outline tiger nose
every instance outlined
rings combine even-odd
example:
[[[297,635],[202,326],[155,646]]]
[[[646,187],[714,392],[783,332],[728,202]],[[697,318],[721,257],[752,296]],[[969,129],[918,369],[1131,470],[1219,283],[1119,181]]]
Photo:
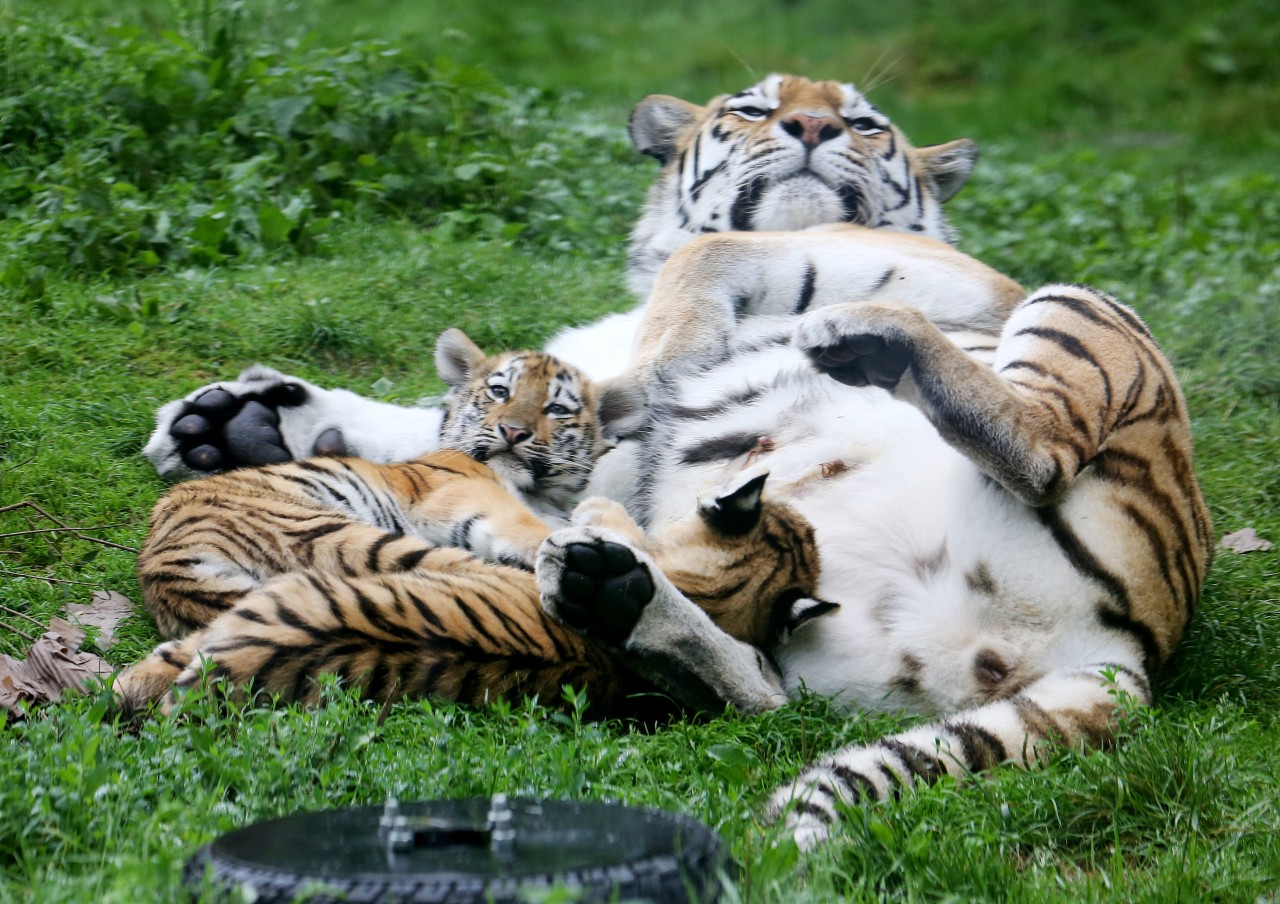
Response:
[[[796,112],[785,117],[781,122],[782,128],[790,135],[799,139],[806,148],[813,149],[823,142],[833,139],[844,132],[839,121],[830,116]]]
[[[514,426],[504,423],[498,423],[499,432],[510,446],[514,446],[532,436],[532,432],[525,428]]]

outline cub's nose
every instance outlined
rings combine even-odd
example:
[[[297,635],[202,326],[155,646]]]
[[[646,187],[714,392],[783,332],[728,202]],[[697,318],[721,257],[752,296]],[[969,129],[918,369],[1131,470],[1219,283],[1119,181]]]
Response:
[[[824,142],[832,139],[843,133],[842,125],[833,116],[817,115],[801,112],[797,112],[789,115],[781,121],[782,128],[790,135],[800,140],[803,145],[811,150]]]
[[[498,429],[502,437],[509,445],[513,447],[523,441],[528,439],[533,435],[530,430],[504,423],[498,423]]]

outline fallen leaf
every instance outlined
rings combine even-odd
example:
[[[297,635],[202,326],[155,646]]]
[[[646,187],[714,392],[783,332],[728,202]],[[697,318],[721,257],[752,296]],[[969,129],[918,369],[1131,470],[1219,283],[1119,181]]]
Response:
[[[19,703],[24,701],[30,704],[38,703],[46,695],[45,689],[37,682],[33,683],[27,672],[26,663],[7,655],[0,655],[0,710],[13,711]]]
[[[95,643],[99,649],[106,651],[116,643],[115,630],[121,621],[135,613],[134,605],[130,599],[115,591],[94,591],[91,602],[86,604],[71,604],[66,607],[67,614],[74,623],[84,627],[96,627],[99,632]]]
[[[12,712],[21,701],[34,705],[53,702],[66,690],[81,692],[88,681],[104,677],[112,672],[112,667],[98,656],[78,649],[85,635],[81,629],[60,618],[53,618],[48,630],[30,646],[25,661],[8,656],[0,656],[0,708]]]
[[[1272,542],[1258,536],[1255,530],[1250,527],[1223,536],[1220,542],[1221,547],[1240,554],[1258,551],[1269,551],[1273,546]]]

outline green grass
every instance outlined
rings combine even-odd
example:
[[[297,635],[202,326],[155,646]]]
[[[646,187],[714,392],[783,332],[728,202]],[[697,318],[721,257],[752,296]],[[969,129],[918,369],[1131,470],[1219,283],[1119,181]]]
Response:
[[[288,65],[358,80],[374,68],[335,61],[354,40],[385,39],[429,79],[455,62],[488,71],[533,118],[502,136],[520,162],[476,190],[456,169],[493,153],[492,136],[460,119],[443,133],[457,142],[430,177],[446,189],[414,206],[337,198],[320,242],[218,244],[216,260],[167,254],[79,259],[22,244],[24,221],[46,228],[26,189],[50,175],[14,176],[54,145],[1,146],[5,242],[0,277],[0,508],[26,499],[118,543],[137,545],[160,484],[139,456],[157,404],[258,360],[319,382],[405,403],[441,391],[429,364],[436,333],[456,324],[487,348],[536,345],[560,326],[624,307],[621,246],[652,166],[624,155],[621,126],[629,102],[653,91],[704,99],[776,68],[864,81],[886,70],[873,99],[924,142],[971,134],[985,146],[977,176],[951,207],[963,248],[1030,285],[1052,280],[1092,282],[1139,308],[1179,368],[1196,426],[1197,466],[1219,535],[1248,525],[1280,541],[1280,181],[1273,170],[1280,137],[1276,18],[1261,0],[1237,4],[914,4],[856,7],[828,0],[560,5],[558,13],[512,10],[495,0],[468,3],[316,1],[247,3],[237,39]],[[743,869],[737,893],[745,901],[923,900],[1275,900],[1280,884],[1280,789],[1274,752],[1280,744],[1280,568],[1274,553],[1219,554],[1188,636],[1160,682],[1158,706],[1130,717],[1119,749],[1092,757],[1067,753],[1034,773],[1005,769],[963,787],[945,784],[851,816],[838,841],[801,857],[760,820],[760,796],[818,752],[902,726],[896,717],[839,718],[813,699],[758,718],[725,717],[643,733],[527,707],[475,710],[428,702],[396,706],[386,715],[335,690],[327,709],[230,711],[194,698],[187,718],[120,731],[102,701],[84,697],[0,728],[0,901],[175,900],[181,861],[213,835],[260,817],[383,799],[507,793],[617,799],[688,811],[723,831]],[[95,80],[42,68],[57,55],[20,55],[13,35],[24,26],[106,47],[104,13],[137,27],[134,54],[178,54],[156,35],[175,27],[196,59],[227,11],[184,5],[62,1],[36,19],[26,6],[0,4],[2,93],[38,83],[49,121],[80,123],[62,147],[86,153],[120,124],[76,95],[137,77],[129,57],[96,56]],[[54,580],[0,576],[0,603],[45,622],[68,603],[87,601],[92,584],[138,597],[132,554],[67,537],[0,539],[0,569]],[[210,176],[176,166],[143,200],[175,223]],[[107,658],[127,664],[157,640],[147,617],[136,616]],[[37,160],[41,168],[118,178],[120,159],[108,156],[88,169],[65,156]],[[284,157],[252,192],[299,177],[291,192],[313,190]],[[21,654],[27,641],[0,627],[0,652]],[[19,513],[0,514],[0,534],[28,528]],[[219,128],[204,121],[182,135],[202,142]],[[0,135],[16,122],[13,104],[0,107]],[[216,146],[216,166],[235,163],[230,146]],[[0,610],[0,623],[31,632]]]

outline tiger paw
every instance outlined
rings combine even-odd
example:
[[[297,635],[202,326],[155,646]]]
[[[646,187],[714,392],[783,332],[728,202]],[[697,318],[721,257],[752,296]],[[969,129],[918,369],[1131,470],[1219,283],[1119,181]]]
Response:
[[[540,550],[536,570],[544,608],[555,618],[573,629],[613,646],[625,645],[657,590],[650,566],[642,555],[607,532],[580,528],[569,528],[552,534]]]
[[[858,387],[873,386],[889,390],[895,388],[911,364],[913,356],[913,335],[917,320],[924,319],[920,312],[902,305],[876,305],[851,303],[822,308],[805,315],[797,325],[792,343],[806,354],[819,371],[846,385]]]
[[[259,466],[293,460],[295,456],[281,430],[281,411],[306,405],[315,387],[265,367],[255,366],[243,371],[236,381],[214,383],[198,389],[187,396],[164,406],[157,412],[157,427],[143,453],[166,479],[179,479],[247,466]],[[343,455],[347,450],[342,432],[333,428],[319,432],[302,454]]]

